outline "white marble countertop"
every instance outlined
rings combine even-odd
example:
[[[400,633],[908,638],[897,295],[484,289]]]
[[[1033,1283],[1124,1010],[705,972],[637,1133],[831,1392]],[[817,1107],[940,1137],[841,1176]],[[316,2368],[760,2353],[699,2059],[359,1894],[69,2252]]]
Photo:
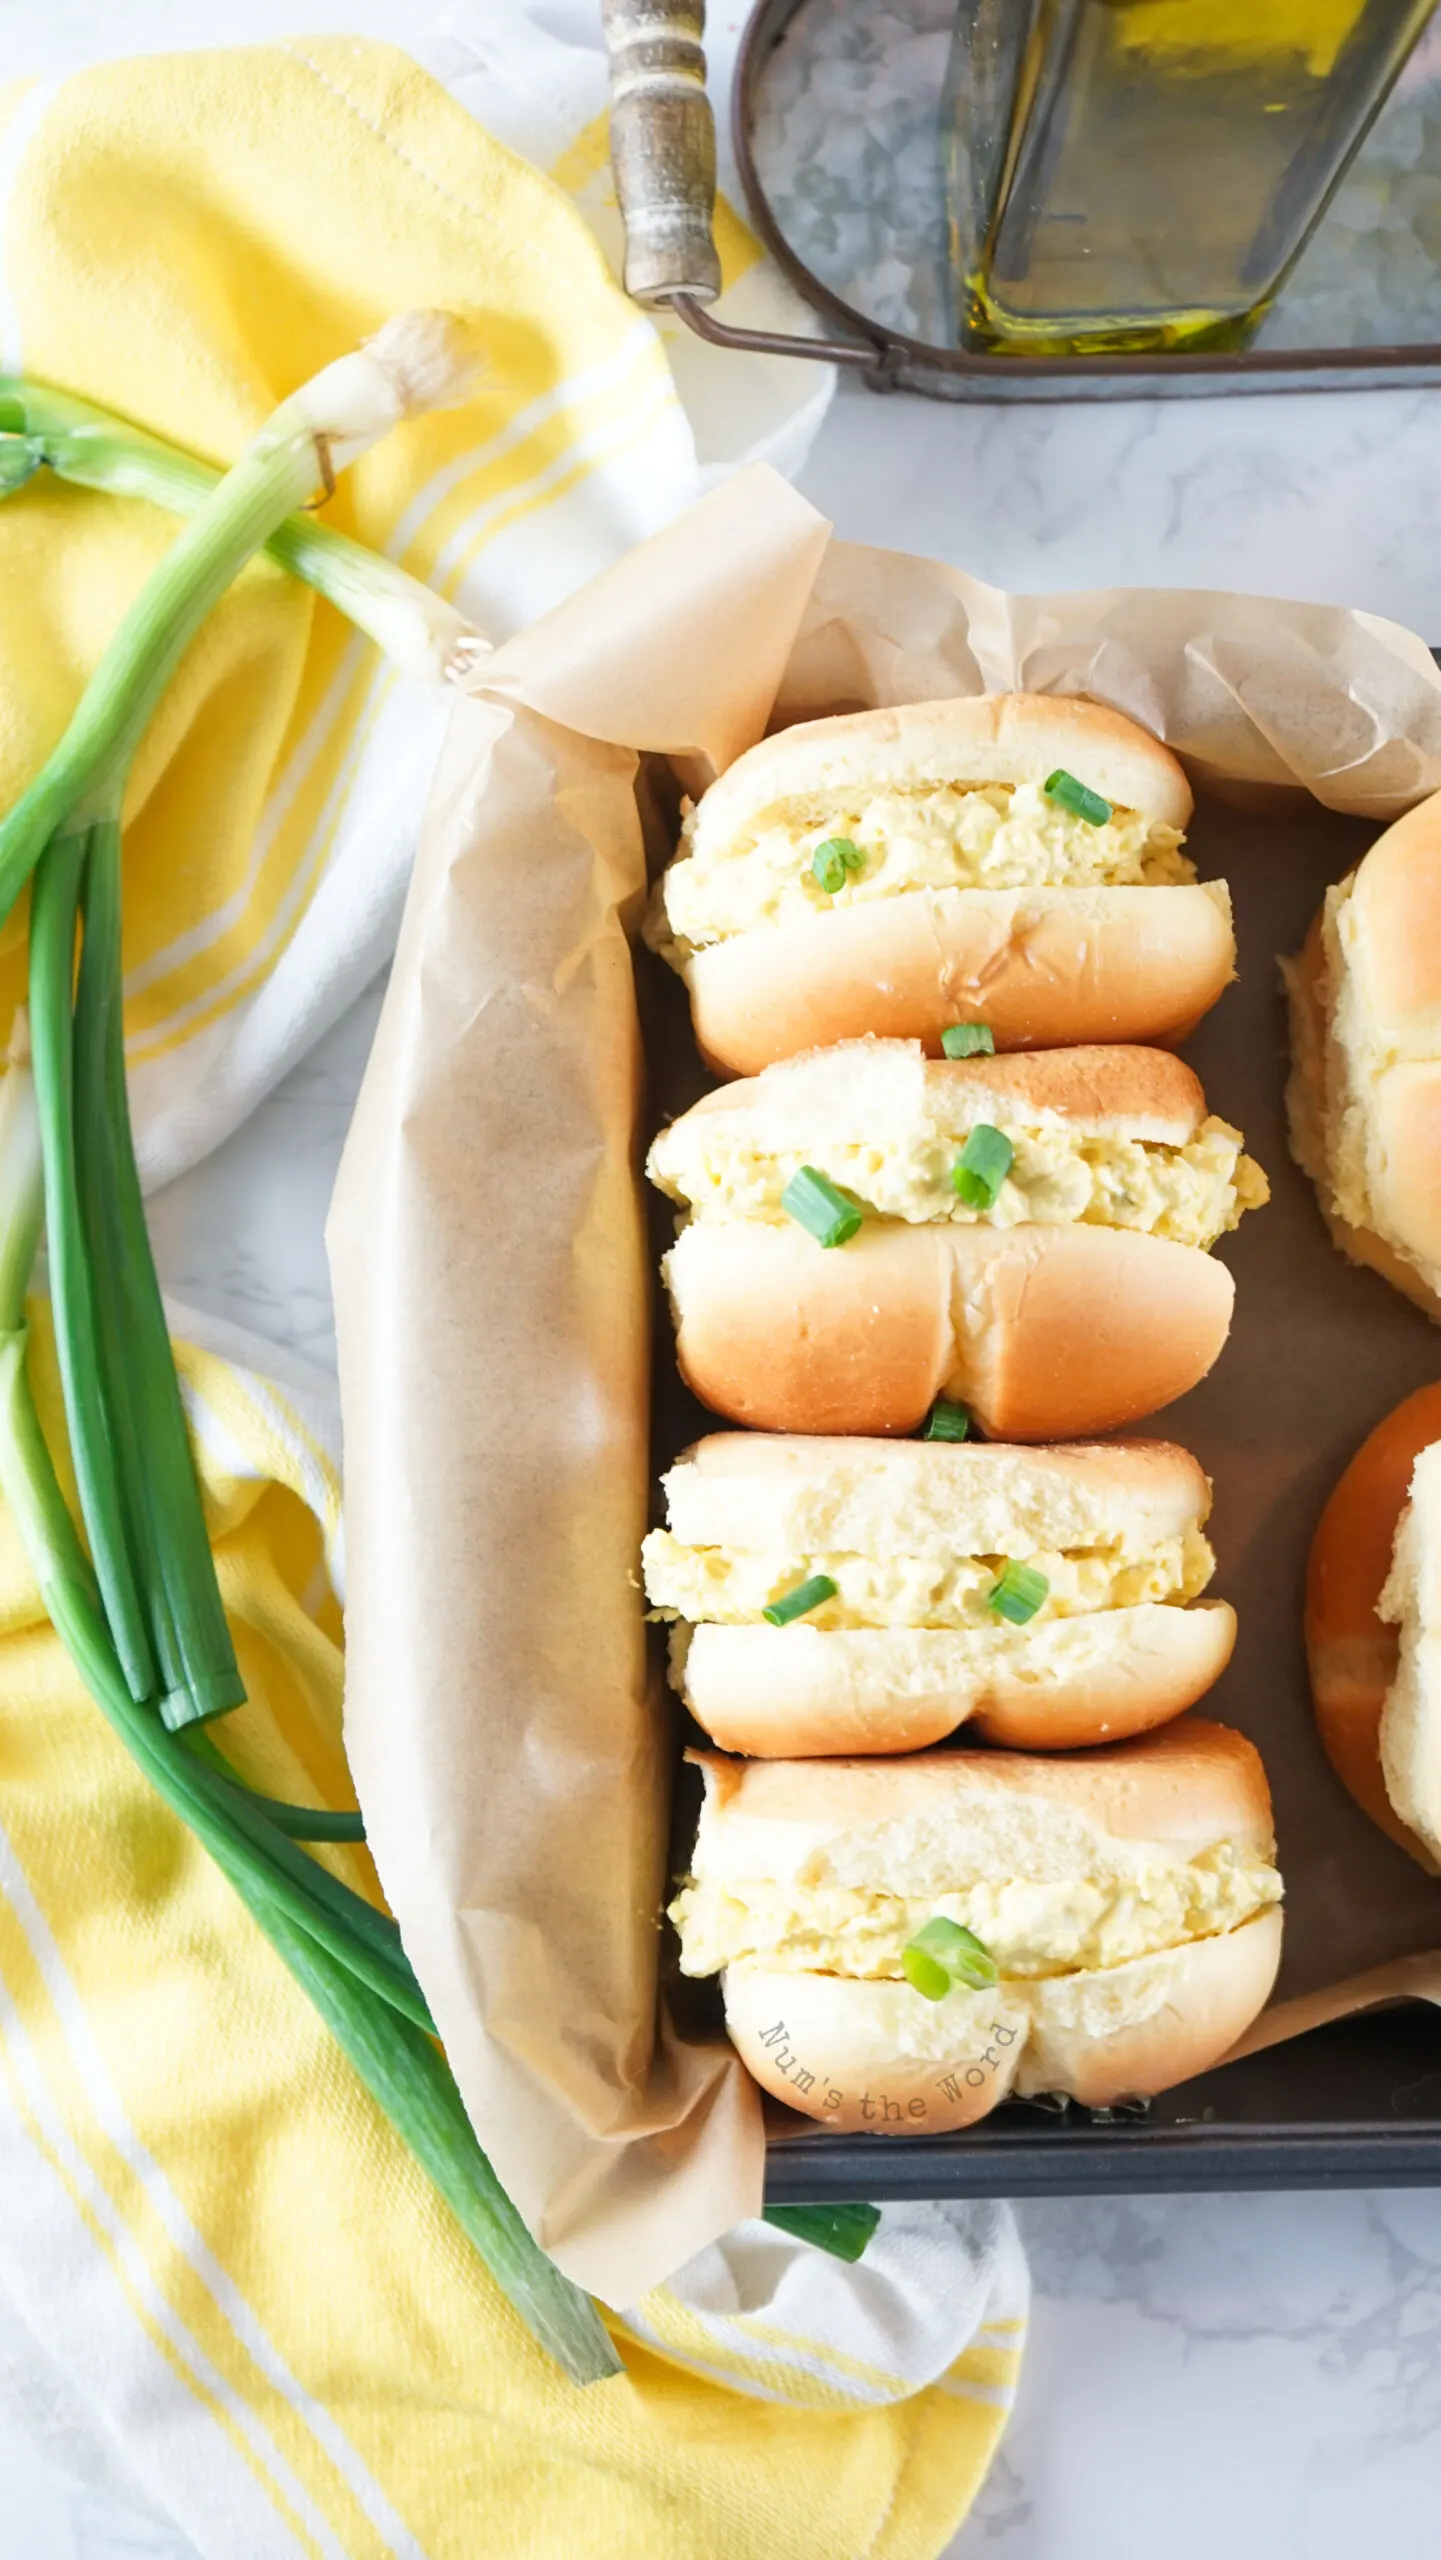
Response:
[[[1213,2560],[1218,2546],[1253,2560],[1348,2560],[1359,2547],[1414,2547],[1441,2488],[1441,2192],[1041,2203],[1022,2215],[1036,2282],[1035,2325],[1015,2424],[953,2560]],[[1436,393],[1372,393],[1016,411],[875,398],[852,386],[839,397],[802,484],[849,536],[938,554],[1021,589],[1132,582],[1234,586],[1366,606],[1441,640],[1441,416]],[[153,1204],[166,1284],[178,1295],[325,1362],[333,1346],[321,1222],[376,1008],[365,999],[222,1151]],[[237,0],[222,26],[206,0],[0,0],[3,74],[69,68],[106,53],[255,38],[299,24],[414,38],[414,0]],[[121,2493],[67,2483],[56,2458],[73,2436],[38,2386],[34,2426],[0,2436],[4,2560],[184,2560],[190,2546]],[[546,14],[564,26],[589,0],[562,0]],[[735,4],[717,13],[725,35],[744,14]]]

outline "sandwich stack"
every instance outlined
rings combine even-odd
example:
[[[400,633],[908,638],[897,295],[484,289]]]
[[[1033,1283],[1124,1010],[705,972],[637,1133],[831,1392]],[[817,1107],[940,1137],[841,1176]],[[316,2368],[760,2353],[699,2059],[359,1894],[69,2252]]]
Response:
[[[685,1971],[721,1977],[730,2036],[765,2089],[836,2129],[937,2134],[972,2122],[1005,2097],[1060,2093],[1096,2107],[1151,2095],[1219,2059],[1266,2000],[1279,1962],[1280,1896],[1265,1772],[1241,1736],[1183,1716],[1223,1671],[1236,1636],[1230,1606],[1210,1598],[1209,1485],[1192,1456],[1167,1442],[1078,1438],[1140,1421],[1199,1381],[1225,1345],[1234,1285],[1210,1247],[1268,1195],[1264,1177],[1172,1051],[1235,972],[1227,891],[1198,881],[1182,847],[1192,796],[1177,761],[1134,723],[1087,702],[1012,696],[920,704],[793,727],[743,755],[687,815],[681,848],[657,888],[646,937],[687,980],[701,1052],[730,1077],[657,1137],[647,1169],[681,1214],[665,1268],[683,1377],[732,1430],[701,1441],[666,1476],[667,1521],[645,1541],[646,1593],[668,1627],[671,1683],[716,1750],[697,1751],[706,1791],[691,1868],[672,1907]]]

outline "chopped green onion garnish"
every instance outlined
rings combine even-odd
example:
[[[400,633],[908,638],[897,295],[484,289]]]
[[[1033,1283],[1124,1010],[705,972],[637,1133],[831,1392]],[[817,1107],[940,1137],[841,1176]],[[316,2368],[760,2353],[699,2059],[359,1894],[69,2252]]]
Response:
[[[826,840],[815,849],[811,866],[813,875],[822,889],[833,897],[844,887],[848,875],[863,871],[866,859],[864,852],[849,838],[837,837]]]
[[[1035,1568],[1010,1559],[989,1594],[988,1605],[992,1613],[1015,1625],[1024,1625],[1030,1621],[1045,1602],[1050,1588],[1048,1577]]]
[[[805,1228],[825,1249],[842,1245],[858,1232],[863,1222],[861,1209],[854,1199],[812,1166],[801,1166],[783,1189],[781,1204],[785,1212]]]
[[[988,1024],[978,1022],[965,1022],[949,1026],[942,1031],[942,1047],[946,1058],[956,1060],[976,1055],[995,1055],[995,1045],[993,1034]]]
[[[763,2218],[780,2230],[846,2262],[854,2263],[860,2259],[881,2218],[878,2206],[861,2202],[841,2202],[832,2205],[764,2208]]]
[[[937,2002],[959,1987],[978,1991],[996,1985],[1000,1972],[988,1949],[971,1930],[939,1914],[924,1924],[902,1950],[902,1965],[907,1981],[925,1998]]]
[[[828,1576],[822,1574],[809,1577],[764,1610],[763,1617],[768,1624],[779,1627],[787,1625],[811,1612],[836,1595],[838,1585]]]
[[[1113,814],[1113,805],[1064,769],[1057,769],[1047,779],[1043,787],[1045,796],[1091,825],[1098,826],[1105,824]]]
[[[953,1187],[966,1206],[985,1211],[993,1205],[1014,1161],[1014,1146],[1003,1133],[990,1124],[978,1124],[971,1132],[952,1170]]]
[[[971,1418],[968,1410],[963,1404],[938,1398],[928,1416],[921,1435],[925,1439],[933,1441],[960,1442],[968,1438],[971,1426]]]

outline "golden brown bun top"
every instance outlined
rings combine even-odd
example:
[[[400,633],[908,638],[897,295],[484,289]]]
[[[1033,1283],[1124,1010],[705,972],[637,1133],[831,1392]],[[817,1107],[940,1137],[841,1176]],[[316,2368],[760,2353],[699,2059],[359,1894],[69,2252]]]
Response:
[[[1441,794],[1436,794],[1402,817],[1371,848],[1353,876],[1351,901],[1356,953],[1378,1028],[1414,1055],[1441,1052]]]
[[[1251,1743],[1230,1728],[1188,1719],[1136,1741],[1089,1751],[1082,1760],[974,1750],[928,1752],[890,1760],[735,1761],[700,1751],[689,1755],[706,1773],[707,1799],[697,1860],[705,1849],[708,1867],[761,1875],[795,1866],[798,1848],[810,1859],[821,1851],[834,1865],[837,1849],[851,1833],[876,1835],[877,1883],[904,1887],[915,1841],[931,1845],[949,1822],[975,1840],[978,1824],[995,1829],[997,1855],[1004,1854],[1006,1801],[1025,1799],[1122,1841],[1167,1843],[1191,1858],[1226,1840],[1269,1854],[1273,1830],[1270,1794],[1261,1758]],[[743,1826],[733,1862],[719,1838],[733,1823]],[[756,1854],[774,1826],[775,1858]]]
[[[832,809],[873,793],[993,783],[1041,782],[1061,767],[1116,806],[1143,814],[1150,822],[1184,830],[1194,805],[1185,773],[1170,751],[1137,724],[1103,705],[1058,695],[972,696],[916,703],[799,724],[757,743],[713,784],[699,805],[693,833],[694,850],[710,851],[786,818],[802,823],[817,823]]]
[[[1391,1806],[1380,1763],[1380,1728],[1386,1695],[1396,1672],[1399,1647],[1396,1628],[1377,1617],[1376,1606],[1391,1569],[1395,1535],[1418,1455],[1441,1438],[1441,1383],[1420,1390],[1403,1400],[1368,1436],[1337,1483],[1318,1524],[1307,1565],[1305,1631],[1314,1700],[1322,1742],[1340,1778],[1373,1821],[1429,1867],[1434,1861]]]
[[[714,1434],[685,1451],[664,1479],[675,1533],[688,1544],[760,1551],[783,1546],[793,1551],[849,1550],[873,1556],[931,1552],[1000,1554],[1115,1544],[1134,1552],[1204,1523],[1210,1508],[1210,1484],[1195,1457],[1175,1444],[1145,1441],[1018,1447],[1003,1444],[772,1435],[742,1432]]]
[[[853,1094],[862,1102],[923,1077],[925,1086],[960,1098],[956,1119],[1025,1125],[1029,1120],[1058,1118],[1088,1132],[1137,1136],[1157,1144],[1185,1145],[1207,1116],[1204,1091],[1194,1072],[1171,1052],[1116,1043],[957,1060],[925,1058],[918,1042],[863,1039],[781,1060],[757,1076],[716,1087],[683,1116],[686,1120],[752,1114],[763,1124],[767,1113],[822,1109],[842,1129]]]

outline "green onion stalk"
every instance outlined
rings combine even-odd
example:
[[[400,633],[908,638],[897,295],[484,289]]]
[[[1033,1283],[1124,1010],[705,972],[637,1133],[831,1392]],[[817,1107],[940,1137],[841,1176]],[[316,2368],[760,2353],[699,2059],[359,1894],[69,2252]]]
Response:
[[[133,1699],[101,1605],[100,1591],[66,1507],[27,1376],[25,1291],[39,1233],[43,1198],[40,1119],[25,1057],[14,1045],[0,1091],[0,1487],[16,1522],[46,1610],[110,1725],[168,1804],[204,1843],[257,1923],[310,1997],[363,2081],[416,2156],[534,2335],[575,2379],[589,2382],[622,2369],[593,2305],[540,2250],[496,2180],[474,2136],[451,2074],[428,2028],[404,2017],[358,1977],[346,1953],[337,1954],[283,1871],[261,1855],[254,1830],[235,1819],[239,1790]]]
[[[295,1844],[364,1839],[358,1814],[278,1804],[243,1785],[202,1728],[244,1697],[214,1570],[136,1172],[124,1072],[120,967],[121,805],[131,760],[162,692],[205,616],[254,551],[269,543],[412,670],[455,681],[483,643],[405,574],[293,512],[400,417],[465,396],[474,368],[444,315],[408,315],[286,402],[225,479],[155,447],[194,517],[121,622],[59,747],[0,826],[0,913],[34,872],[30,944],[32,1062],[16,1056],[0,1093],[0,1473],[52,1618],[97,1703],[164,1798],[202,1841],[320,2012],[537,2337],[578,2381],[620,2369],[594,2307],[545,2257],[506,2198],[476,2142],[394,1923]],[[86,1560],[60,1494],[27,1385],[23,1302],[43,1201],[66,1423],[91,1559]],[[850,2255],[857,2227],[819,2212],[809,2237]],[[0,439],[0,494],[27,478]],[[94,467],[102,433],[94,427],[87,466],[95,485],[121,485]],[[30,422],[59,437],[55,413]]]
[[[215,1579],[145,1223],[126,1103],[120,991],[121,805],[132,758],[157,703],[197,629],[241,568],[295,509],[403,416],[465,396],[476,369],[456,323],[444,315],[413,314],[391,323],[369,346],[328,367],[278,409],[231,472],[213,489],[140,592],[106,650],[63,739],[0,827],[0,912],[7,912],[33,869],[30,980],[36,1083],[44,1141],[46,1224],[64,1396],[82,1510],[107,1618],[133,1698],[157,1700],[164,1722],[177,1728],[229,1712],[244,1696]]]
[[[577,2381],[596,2380],[621,2368],[594,2305],[551,2264],[501,2189],[475,2139],[394,1922],[305,1852],[301,1838],[357,1836],[359,1819],[270,1804],[236,1778],[201,1726],[243,1697],[220,1598],[140,1198],[125,1090],[120,1003],[120,806],[132,757],[164,688],[205,616],[250,557],[343,466],[404,416],[466,395],[474,370],[455,323],[439,315],[410,315],[287,401],[195,514],[126,614],[59,746],[0,826],[0,910],[7,910],[32,872],[30,1064],[16,1055],[0,1089],[0,1475],[49,1614],[101,1710],[152,1783],[213,1856],[452,2209],[536,2337]],[[87,1560],[59,1489],[28,1384],[23,1297],[43,1207],[67,1427],[90,1552]]]
[[[112,494],[145,499],[171,513],[192,517],[210,498],[222,478],[219,470],[94,405],[26,378],[0,376],[0,498],[25,484],[45,467],[61,480]],[[405,672],[440,682],[462,682],[490,646],[485,637],[459,610],[397,565],[311,515],[290,513],[262,546],[267,556],[328,600]]]

